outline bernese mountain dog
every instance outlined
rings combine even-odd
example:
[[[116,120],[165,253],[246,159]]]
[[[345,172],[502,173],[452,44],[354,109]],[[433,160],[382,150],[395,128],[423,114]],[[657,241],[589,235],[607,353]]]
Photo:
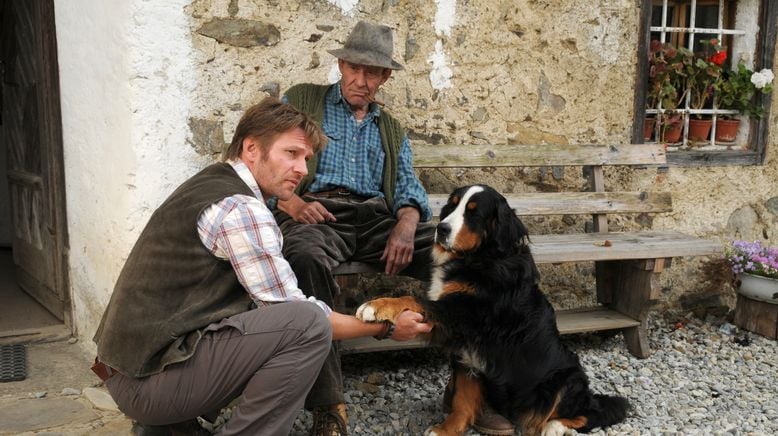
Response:
[[[594,394],[577,355],[562,343],[556,324],[554,310],[538,286],[539,274],[530,251],[528,231],[501,194],[486,185],[471,185],[454,190],[442,210],[435,237],[432,279],[426,300],[410,296],[377,299],[367,302],[358,308],[356,317],[367,322],[393,321],[400,312],[409,309],[422,313],[434,326],[430,338],[431,344],[441,346],[451,356],[453,395],[450,412],[443,423],[428,429],[428,435],[462,435],[472,424],[486,404],[519,426],[523,435],[563,435],[571,429],[581,432],[618,423],[625,419],[630,403],[623,397]]]

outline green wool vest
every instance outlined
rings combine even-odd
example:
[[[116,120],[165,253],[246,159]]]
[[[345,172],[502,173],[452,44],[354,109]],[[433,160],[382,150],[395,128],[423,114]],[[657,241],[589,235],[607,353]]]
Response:
[[[378,125],[385,154],[382,186],[382,190],[391,211],[393,207],[393,197],[398,176],[398,159],[405,133],[400,123],[387,112],[382,109],[378,118]],[[289,103],[300,111],[308,114],[321,126],[323,121],[324,113],[325,96],[332,86],[339,86],[339,84],[331,85],[299,84],[290,88],[285,94]],[[298,195],[302,195],[312,183],[315,177],[320,152],[308,161],[308,174],[298,186],[296,191]]]
[[[202,329],[212,323],[249,310],[252,301],[240,283],[229,261],[220,259],[212,255],[201,242],[197,229],[197,219],[207,207],[227,197],[237,194],[255,195],[229,164],[219,163],[207,167],[184,183],[154,212],[133,248],[121,272],[94,339],[98,346],[98,355],[101,361],[127,375],[135,377],[143,377],[161,372],[166,365],[186,360],[192,356],[202,335]]]

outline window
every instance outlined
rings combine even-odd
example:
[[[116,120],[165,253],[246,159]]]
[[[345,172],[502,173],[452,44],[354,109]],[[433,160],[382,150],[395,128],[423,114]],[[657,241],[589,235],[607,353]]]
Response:
[[[751,89],[755,96],[743,99],[743,87],[733,86],[750,83],[751,72],[768,79],[769,72],[762,73],[762,69],[771,69],[776,36],[775,29],[778,2],[759,0],[644,0],[642,9],[645,40],[640,42],[639,82],[645,85],[636,91],[635,110],[637,122],[633,134],[635,142],[661,141],[668,145],[668,162],[681,165],[759,164],[763,160],[767,131],[766,118],[759,115],[769,113],[771,94],[761,92],[770,88]],[[727,125],[740,124],[736,134],[727,133]]]

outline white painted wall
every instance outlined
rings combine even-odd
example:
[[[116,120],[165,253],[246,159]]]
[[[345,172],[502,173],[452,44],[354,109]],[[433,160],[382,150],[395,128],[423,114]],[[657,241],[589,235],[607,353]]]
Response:
[[[191,98],[196,82],[191,60],[192,52],[189,19],[184,10],[188,0],[167,0],[163,2],[110,0],[97,2],[89,0],[56,0],[55,5],[61,92],[68,225],[70,240],[70,276],[74,325],[81,340],[89,344],[129,251],[153,210],[185,179],[207,164],[186,142],[189,131],[187,124]]]

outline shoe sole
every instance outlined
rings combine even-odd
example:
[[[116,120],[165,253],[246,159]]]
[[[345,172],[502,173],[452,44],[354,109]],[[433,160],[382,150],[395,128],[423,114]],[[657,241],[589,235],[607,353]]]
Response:
[[[480,433],[491,436],[503,436],[514,435],[516,428],[508,430],[508,429],[501,430],[486,428],[480,426],[474,423],[471,427]]]
[[[491,436],[509,436],[515,434],[515,428],[509,430],[507,429],[501,430],[493,429],[482,427],[477,424],[473,424],[471,427],[480,433]],[[451,408],[444,405],[443,410],[444,413],[447,414],[451,413]]]

